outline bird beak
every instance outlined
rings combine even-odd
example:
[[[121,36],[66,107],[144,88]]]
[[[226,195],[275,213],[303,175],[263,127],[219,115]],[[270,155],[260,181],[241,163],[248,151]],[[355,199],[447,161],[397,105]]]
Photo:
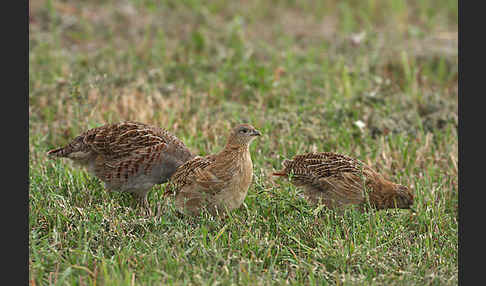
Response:
[[[261,133],[257,130],[255,130],[252,132],[252,136],[261,136]]]

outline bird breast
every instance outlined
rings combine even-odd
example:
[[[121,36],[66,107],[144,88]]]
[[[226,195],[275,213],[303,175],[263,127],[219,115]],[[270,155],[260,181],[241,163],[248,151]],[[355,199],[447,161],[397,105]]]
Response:
[[[251,158],[249,150],[244,154],[243,158],[242,167],[241,173],[242,172],[240,184],[241,191],[245,193],[245,195],[251,183],[253,174],[253,167]]]
[[[235,180],[233,184],[229,184],[230,187],[228,189],[224,190],[216,195],[215,199],[220,202],[224,202],[227,208],[231,210],[239,207],[243,202],[245,198],[252,180],[253,172],[253,167],[250,154],[247,150],[240,158],[240,168],[236,169],[239,174],[233,174],[233,180]]]

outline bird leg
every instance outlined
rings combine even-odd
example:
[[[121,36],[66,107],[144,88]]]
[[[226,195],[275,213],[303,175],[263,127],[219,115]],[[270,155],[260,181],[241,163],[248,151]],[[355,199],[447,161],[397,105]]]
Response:
[[[136,191],[133,195],[135,199],[136,208],[140,209],[141,210],[141,214],[148,216],[152,216],[152,212],[149,203],[148,204],[147,194],[146,192],[140,193],[136,193]]]

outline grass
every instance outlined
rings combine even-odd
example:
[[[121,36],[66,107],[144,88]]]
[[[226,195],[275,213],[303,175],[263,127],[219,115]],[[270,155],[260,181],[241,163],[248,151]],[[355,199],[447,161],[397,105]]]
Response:
[[[256,1],[173,1],[39,1],[30,1],[29,71],[29,276],[31,285],[231,285],[307,284],[335,285],[453,285],[458,283],[458,152],[457,119],[458,79],[457,33],[458,12],[457,1]],[[208,216],[195,219],[177,218],[172,199],[163,199],[164,186],[155,186],[149,196],[154,217],[139,217],[127,194],[105,192],[101,182],[67,161],[46,159],[45,151],[63,145],[83,130],[119,120],[134,120],[165,127],[177,135],[196,153],[205,154],[220,151],[230,126],[243,121],[249,122],[264,133],[251,147],[254,169],[254,178],[244,205],[223,222]],[[415,213],[404,210],[374,211],[362,214],[351,210],[341,215],[325,209],[311,207],[299,196],[300,192],[286,181],[269,176],[285,158],[307,151],[333,151],[350,155],[369,164],[392,180],[409,186],[416,192]]]

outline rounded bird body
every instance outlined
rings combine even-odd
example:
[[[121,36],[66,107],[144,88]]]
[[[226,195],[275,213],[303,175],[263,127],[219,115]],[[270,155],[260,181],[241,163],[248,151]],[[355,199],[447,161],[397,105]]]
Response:
[[[250,185],[252,181],[253,171],[253,166],[249,150],[249,146],[255,137],[260,135],[260,132],[250,125],[246,124],[242,124],[233,129],[223,150],[218,153],[202,157],[198,156],[179,167],[170,180],[171,185],[176,197],[175,202],[177,209],[182,213],[193,215],[199,214],[204,207],[212,214],[216,215],[235,209],[241,206],[247,194]]]
[[[47,153],[49,157],[62,157],[69,158],[76,164],[86,167],[88,171],[104,182],[107,189],[112,191],[132,192],[144,205],[148,205],[147,194],[154,185],[165,183],[181,164],[195,157],[184,144],[184,143],[165,129],[136,122],[122,122],[114,124],[109,124],[88,130],[75,138],[66,146],[52,150]]]
[[[360,161],[345,155],[329,152],[322,152],[320,153],[310,153],[293,156],[292,160],[285,160],[282,164],[284,168],[272,175],[279,176],[286,176],[290,178],[291,183],[298,187],[304,187],[304,197],[312,204],[323,204],[329,208],[339,208],[348,205],[359,205],[363,208],[368,202],[373,207],[377,209],[396,208],[410,208],[413,203],[413,195],[408,188],[402,185],[394,183],[388,180],[368,166]]]

